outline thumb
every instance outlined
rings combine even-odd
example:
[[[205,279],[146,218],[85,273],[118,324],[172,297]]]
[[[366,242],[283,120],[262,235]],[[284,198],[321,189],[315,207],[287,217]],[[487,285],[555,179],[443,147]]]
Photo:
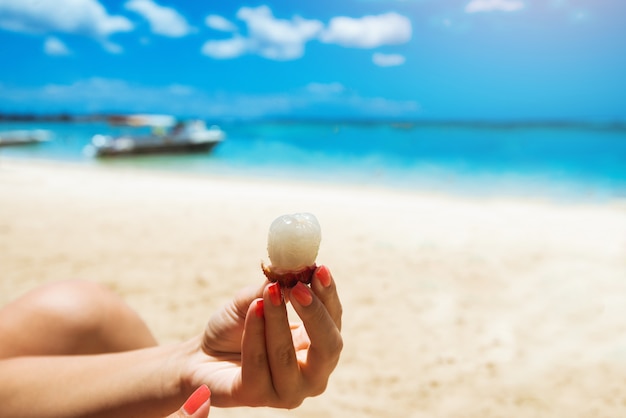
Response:
[[[177,412],[167,417],[168,418],[186,418],[190,417],[195,418],[207,418],[209,414],[211,393],[209,389],[206,385],[200,385]]]

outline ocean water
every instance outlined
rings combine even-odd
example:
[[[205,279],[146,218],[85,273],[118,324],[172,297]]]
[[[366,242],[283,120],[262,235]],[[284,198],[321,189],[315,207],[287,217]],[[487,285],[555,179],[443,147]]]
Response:
[[[408,190],[492,196],[496,195],[535,196],[563,199],[603,200],[626,197],[626,129],[623,125],[577,124],[407,123],[374,122],[304,121],[262,122],[220,123],[227,136],[211,153],[187,155],[129,157],[101,160],[86,155],[83,151],[93,135],[129,132],[131,128],[112,127],[104,123],[0,123],[0,131],[15,129],[47,129],[53,133],[53,139],[46,143],[29,146],[0,148],[0,168],[2,159],[28,159],[61,161],[100,166],[163,170],[211,175],[277,178],[299,181],[336,182],[363,187],[388,187]]]

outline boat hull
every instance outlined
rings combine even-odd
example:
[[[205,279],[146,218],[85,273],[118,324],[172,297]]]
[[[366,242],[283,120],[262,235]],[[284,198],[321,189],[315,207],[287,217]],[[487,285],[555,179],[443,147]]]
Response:
[[[51,132],[44,130],[17,130],[15,131],[8,131],[0,132],[0,147],[5,146],[33,145],[42,143],[48,141],[51,137]]]
[[[164,154],[179,154],[202,153],[210,152],[220,141],[213,142],[167,142],[137,143],[133,144],[132,148],[117,148],[113,146],[103,146],[95,148],[95,157],[111,157]]]

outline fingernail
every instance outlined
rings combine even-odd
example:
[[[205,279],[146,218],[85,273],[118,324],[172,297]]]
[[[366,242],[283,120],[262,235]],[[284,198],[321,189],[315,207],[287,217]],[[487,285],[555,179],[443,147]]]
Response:
[[[298,282],[295,287],[291,288],[291,293],[299,304],[303,306],[309,306],[312,302],[313,298],[311,293],[308,287],[301,282]]]
[[[211,393],[207,385],[200,385],[194,392],[187,400],[183,406],[183,410],[189,415],[194,414],[203,404],[209,400]]]
[[[324,287],[329,287],[331,283],[331,277],[329,269],[325,266],[320,266],[317,271],[316,274],[320,282],[323,286]]]
[[[257,317],[262,318],[264,315],[264,304],[262,299],[258,299],[256,303],[255,310]]]
[[[273,283],[269,285],[268,290],[270,298],[271,301],[274,306],[280,306],[282,303],[282,296],[280,287],[279,283]]]

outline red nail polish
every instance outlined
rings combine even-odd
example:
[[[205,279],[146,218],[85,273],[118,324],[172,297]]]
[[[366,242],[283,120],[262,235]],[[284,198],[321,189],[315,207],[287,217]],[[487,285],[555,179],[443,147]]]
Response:
[[[282,296],[280,286],[278,283],[273,283],[269,285],[268,290],[270,298],[271,301],[274,306],[280,306],[282,302]]]
[[[312,303],[313,299],[312,295],[309,289],[306,285],[301,282],[298,282],[295,287],[291,288],[291,293],[299,304],[303,306],[308,306]]]
[[[261,298],[260,300],[257,300],[255,308],[255,310],[257,317],[262,318],[263,318],[264,314],[264,302]]]
[[[187,400],[183,406],[183,410],[190,415],[194,414],[210,397],[211,393],[209,389],[206,385],[200,385],[194,392]]]
[[[321,265],[318,269],[316,274],[321,284],[325,287],[329,287],[331,283],[331,277],[329,269],[325,266]]]

